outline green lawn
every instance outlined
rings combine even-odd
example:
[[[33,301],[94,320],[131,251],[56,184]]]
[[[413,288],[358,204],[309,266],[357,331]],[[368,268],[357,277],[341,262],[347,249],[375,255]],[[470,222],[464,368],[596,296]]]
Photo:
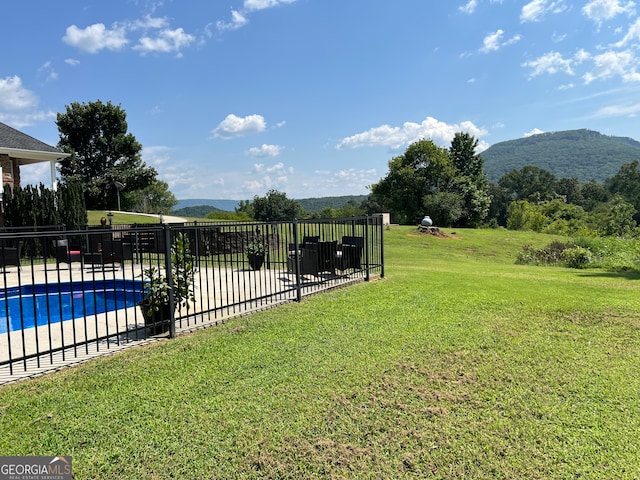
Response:
[[[515,265],[515,257],[525,243],[540,248],[553,240],[550,236],[502,230],[458,230],[451,239],[422,235],[410,227],[395,227],[385,232],[386,278],[326,293],[173,340],[131,350],[36,379],[0,388],[0,451],[4,455],[72,455],[75,478],[117,479],[166,478],[326,478],[611,479],[640,478],[640,274]]]

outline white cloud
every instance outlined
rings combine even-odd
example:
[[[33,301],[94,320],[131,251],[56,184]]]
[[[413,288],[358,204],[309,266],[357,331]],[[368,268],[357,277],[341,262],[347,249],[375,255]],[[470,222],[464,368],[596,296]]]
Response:
[[[476,137],[487,135],[487,131],[476,126],[471,121],[465,121],[459,124],[447,124],[432,117],[427,117],[422,123],[406,122],[400,127],[392,127],[388,125],[383,125],[342,139],[336,148],[387,147],[394,149],[405,147],[421,139],[430,139],[437,143],[444,144],[450,143],[456,133],[462,131],[467,132]]]
[[[216,25],[219,31],[234,30],[238,29],[249,23],[248,14],[253,12],[275,7],[282,5],[295,3],[296,0],[245,0],[241,10],[231,10],[231,19],[229,22],[221,21],[216,22]]]
[[[525,137],[529,137],[531,136],[545,133],[545,132],[537,128],[534,128],[532,131],[524,133],[523,136]]]
[[[122,26],[116,26],[109,31],[102,22],[82,29],[73,24],[67,28],[63,41],[68,44],[89,53],[96,53],[103,49],[114,50],[118,50],[124,47],[128,42],[125,35],[125,28]]]
[[[556,14],[565,11],[567,8],[563,0],[554,1],[544,0],[533,0],[523,6],[521,11],[520,20],[522,23],[531,22],[536,22],[541,21],[546,14],[550,12]]]
[[[171,150],[168,146],[144,146],[141,154],[142,158],[145,163],[151,166],[157,166],[167,164],[171,162],[170,154]]]
[[[290,4],[295,3],[296,0],[244,0],[244,9],[247,11],[253,11],[266,9],[276,7],[283,4]]]
[[[513,44],[517,42],[521,39],[520,35],[515,35],[509,39],[503,42],[504,31],[502,29],[498,29],[498,30],[486,36],[483,41],[483,46],[480,50],[481,52],[486,53],[499,50],[501,47],[506,46]]]
[[[70,58],[68,58],[64,60],[64,64],[65,63],[71,66],[76,66],[80,64],[80,61],[76,59]]]
[[[635,70],[639,63],[638,60],[632,52],[627,50],[620,52],[609,51],[594,57],[593,60],[595,67],[593,71],[588,73],[583,76],[583,80],[588,84],[596,80],[609,78],[618,75],[625,81],[635,81],[637,74]]]
[[[0,109],[5,110],[21,110],[33,108],[38,104],[38,97],[31,91],[23,87],[20,77],[15,76],[0,79]]]
[[[559,72],[563,72],[570,75],[574,75],[572,68],[572,60],[563,58],[560,53],[552,51],[534,60],[522,63],[522,66],[531,69],[530,77],[535,77],[544,73],[551,74],[555,74]]]
[[[138,28],[147,30],[150,29],[161,29],[166,27],[170,24],[166,18],[158,17],[151,17],[150,15],[146,15],[140,20],[135,21],[131,24],[130,29],[133,30],[138,29]]]
[[[215,23],[219,31],[229,30],[235,30],[240,28],[244,26],[248,23],[248,19],[243,13],[233,10],[232,9],[231,18],[230,22],[219,21]]]
[[[473,14],[478,4],[477,0],[469,0],[465,5],[458,7],[458,10],[463,13],[469,15]]]
[[[628,31],[624,37],[619,41],[613,45],[619,48],[626,46],[634,40],[640,39],[640,17],[636,22],[631,25]]]
[[[601,108],[594,115],[594,117],[618,117],[622,116],[633,117],[640,115],[640,103],[634,103],[636,104],[622,105],[613,105]]]
[[[275,157],[279,156],[281,151],[282,151],[283,147],[276,145],[272,145],[264,144],[259,147],[252,147],[246,152],[248,156],[255,157]]]
[[[633,1],[629,1],[625,4],[623,6],[619,0],[591,0],[582,7],[582,12],[586,17],[599,25],[606,21],[611,19],[620,14],[626,13],[630,15],[635,13],[635,4]]]
[[[263,117],[260,115],[255,114],[244,117],[239,117],[233,114],[229,114],[212,132],[214,137],[218,138],[227,139],[252,133],[258,133],[264,131],[266,128],[266,123]]]
[[[181,27],[174,30],[161,30],[156,37],[152,38],[147,36],[140,38],[137,45],[133,47],[134,50],[138,50],[144,54],[152,52],[165,53],[180,52],[180,50],[195,41],[195,36],[185,33]]]

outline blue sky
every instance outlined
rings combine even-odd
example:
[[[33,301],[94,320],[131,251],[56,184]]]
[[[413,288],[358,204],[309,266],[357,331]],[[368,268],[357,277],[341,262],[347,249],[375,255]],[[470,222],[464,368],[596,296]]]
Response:
[[[293,199],[369,193],[367,187],[385,175],[389,160],[423,137],[447,147],[455,132],[467,131],[480,140],[483,149],[495,143],[541,132],[587,128],[611,135],[640,139],[640,6],[629,0],[458,0],[234,0],[222,1],[132,0],[50,2],[25,0],[4,5],[2,36],[6,45],[0,52],[0,120],[54,146],[59,138],[54,116],[72,102],[110,101],[126,110],[129,130],[143,146],[143,161],[156,169],[178,199],[201,198],[249,199],[275,188]],[[23,182],[49,181],[47,166],[24,168]]]

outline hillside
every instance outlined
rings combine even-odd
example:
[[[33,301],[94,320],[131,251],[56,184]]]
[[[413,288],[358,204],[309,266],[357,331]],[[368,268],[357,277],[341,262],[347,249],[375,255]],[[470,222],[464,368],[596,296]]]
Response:
[[[173,214],[184,216],[200,216],[204,217],[208,213],[218,210],[233,212],[240,202],[236,200],[210,199],[188,199],[179,201],[172,211]],[[297,199],[296,200],[306,212],[319,213],[325,208],[330,207],[336,209],[341,209],[348,201],[353,201],[359,204],[368,197],[365,195],[357,195],[355,196],[345,196]]]
[[[533,165],[551,172],[558,178],[576,178],[583,183],[592,180],[600,183],[616,174],[621,165],[640,159],[640,142],[626,137],[607,136],[595,131],[582,129],[575,130],[545,133],[519,139],[497,143],[482,153],[485,171],[492,182],[497,182],[504,173],[529,165]]]

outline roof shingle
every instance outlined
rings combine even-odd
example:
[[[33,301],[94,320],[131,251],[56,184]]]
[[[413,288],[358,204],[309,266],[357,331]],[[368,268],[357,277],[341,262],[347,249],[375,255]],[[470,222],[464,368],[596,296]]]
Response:
[[[0,148],[16,149],[55,153],[61,153],[62,151],[30,136],[19,131],[1,122],[0,123]]]

